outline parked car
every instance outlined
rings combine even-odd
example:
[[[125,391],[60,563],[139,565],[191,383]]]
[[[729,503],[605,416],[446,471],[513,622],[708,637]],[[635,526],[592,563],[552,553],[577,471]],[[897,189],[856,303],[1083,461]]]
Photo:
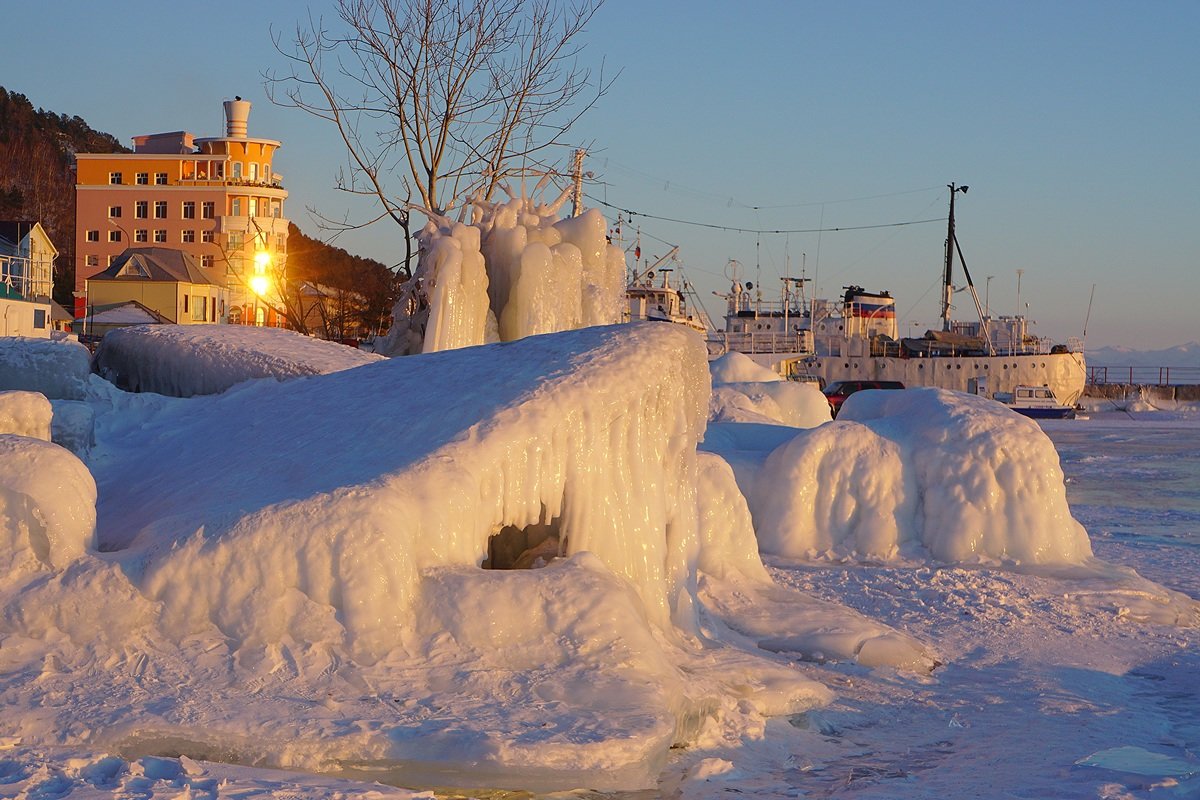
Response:
[[[832,414],[835,418],[845,399],[855,392],[868,389],[896,390],[905,388],[902,382],[896,381],[864,380],[845,380],[832,382],[823,391],[828,400]]]

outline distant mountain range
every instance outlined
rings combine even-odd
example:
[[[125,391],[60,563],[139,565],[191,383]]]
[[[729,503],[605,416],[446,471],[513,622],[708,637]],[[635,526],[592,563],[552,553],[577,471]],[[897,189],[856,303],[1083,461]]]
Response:
[[[1088,367],[1104,366],[1115,367],[1183,367],[1200,368],[1200,342],[1193,342],[1159,350],[1141,351],[1123,347],[1109,347],[1088,349],[1086,353]]]

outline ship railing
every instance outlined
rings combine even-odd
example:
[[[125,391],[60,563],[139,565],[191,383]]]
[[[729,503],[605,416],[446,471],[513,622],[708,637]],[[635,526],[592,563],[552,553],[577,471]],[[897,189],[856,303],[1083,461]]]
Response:
[[[710,349],[719,354],[730,352],[755,353],[813,353],[813,339],[811,331],[803,330],[796,332],[718,332],[710,338]]]
[[[1200,367],[1140,366],[1088,366],[1087,371],[1087,383],[1093,385],[1119,384],[1145,386],[1183,386],[1200,385]]]

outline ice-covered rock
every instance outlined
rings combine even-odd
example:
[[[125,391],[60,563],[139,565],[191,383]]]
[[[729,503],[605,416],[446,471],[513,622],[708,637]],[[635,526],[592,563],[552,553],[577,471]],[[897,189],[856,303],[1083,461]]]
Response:
[[[127,391],[150,392],[179,397],[219,393],[239,383],[256,378],[286,379],[335,372],[382,360],[381,356],[282,329],[232,325],[147,325],[119,329],[106,334],[95,354],[95,370],[106,379]]]
[[[80,399],[85,396],[91,356],[86,347],[71,339],[48,339],[17,337],[0,337],[0,390],[23,390],[40,392],[50,399]]]

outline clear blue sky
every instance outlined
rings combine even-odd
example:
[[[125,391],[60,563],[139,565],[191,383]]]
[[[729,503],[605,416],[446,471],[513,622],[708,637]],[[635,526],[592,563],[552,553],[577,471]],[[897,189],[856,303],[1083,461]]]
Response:
[[[1200,339],[1200,57],[1196,52],[1200,2],[1173,2],[726,2],[609,0],[586,33],[586,59],[621,72],[616,84],[575,130],[575,142],[591,147],[589,196],[647,215],[758,230],[836,228],[945,217],[949,181],[971,186],[956,206],[959,238],[973,276],[996,314],[1016,311],[1016,269],[1024,269],[1020,299],[1042,334],[1059,340],[1082,333],[1091,287],[1096,286],[1087,345],[1155,349]],[[310,233],[317,232],[304,207],[334,216],[361,213],[330,187],[343,156],[333,129],[301,113],[268,103],[261,73],[282,65],[267,32],[291,30],[305,7],[281,0],[228,3],[203,4],[58,2],[4,4],[5,44],[0,50],[0,85],[27,95],[36,106],[81,117],[125,141],[137,134],[182,129],[206,136],[222,132],[220,101],[238,94],[254,102],[249,133],[284,141],[276,166],[291,194],[289,216]],[[752,235],[640,217],[643,251],[654,256],[679,243],[687,273],[703,293],[724,289],[727,259],[742,263],[742,276],[772,289],[786,271],[817,279],[823,297],[848,284],[893,291],[906,333],[935,324],[945,225],[941,222],[863,231]],[[383,223],[337,242],[355,252],[394,264],[402,251],[397,228]],[[970,318],[971,303],[958,294],[959,317]],[[313,14],[332,15],[325,4],[311,3]]]

